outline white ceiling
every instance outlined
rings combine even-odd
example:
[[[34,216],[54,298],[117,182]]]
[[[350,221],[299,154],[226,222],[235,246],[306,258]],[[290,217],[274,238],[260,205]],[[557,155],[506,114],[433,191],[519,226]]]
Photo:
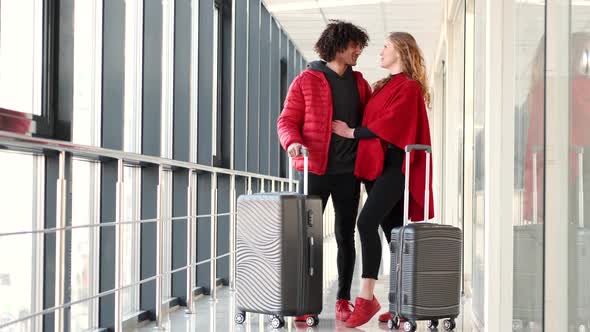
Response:
[[[359,59],[356,69],[362,72],[371,84],[386,75],[386,71],[379,67],[379,52],[388,33],[392,31],[406,31],[413,35],[422,49],[428,65],[433,62],[440,35],[443,13],[443,0],[263,0],[267,8],[280,23],[308,61],[317,60],[317,55],[313,50],[313,46],[329,19],[339,19],[349,21],[366,29],[371,40]]]

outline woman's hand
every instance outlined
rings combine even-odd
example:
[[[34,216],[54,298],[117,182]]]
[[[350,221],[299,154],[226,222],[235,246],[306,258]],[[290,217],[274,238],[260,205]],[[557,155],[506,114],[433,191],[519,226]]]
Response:
[[[354,138],[354,128],[350,128],[345,122],[338,120],[332,122],[332,132],[342,137],[352,139]]]

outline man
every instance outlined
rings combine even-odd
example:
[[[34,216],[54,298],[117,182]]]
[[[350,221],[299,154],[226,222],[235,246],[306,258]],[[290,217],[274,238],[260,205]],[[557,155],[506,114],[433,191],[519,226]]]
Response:
[[[331,21],[321,35],[314,48],[322,60],[311,62],[304,71],[293,80],[284,104],[284,108],[277,122],[280,143],[293,159],[293,166],[299,171],[303,171],[303,160],[299,153],[302,145],[309,149],[309,194],[321,197],[324,209],[331,195],[335,212],[335,229],[337,245],[338,291],[335,313],[338,320],[345,321],[351,316],[350,290],[355,261],[354,231],[359,201],[360,183],[353,174],[357,147],[357,141],[332,134],[332,121],[339,120],[346,122],[351,128],[355,128],[361,124],[364,107],[371,95],[371,89],[368,83],[360,73],[352,70],[369,39],[364,29],[344,21]],[[305,320],[308,316],[299,316],[296,321]]]

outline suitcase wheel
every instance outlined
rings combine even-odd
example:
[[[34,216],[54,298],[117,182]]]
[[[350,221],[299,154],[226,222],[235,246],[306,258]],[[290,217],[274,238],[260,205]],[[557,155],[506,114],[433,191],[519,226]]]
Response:
[[[523,329],[524,325],[524,323],[520,320],[515,319],[512,324],[513,330],[514,331],[519,331]]]
[[[240,324],[240,325],[244,323],[246,318],[245,313],[241,312],[236,314],[234,320],[235,318],[235,323]]]
[[[285,323],[284,319],[281,317],[277,316],[273,316],[271,320],[271,327],[275,328],[276,329],[284,327]]]
[[[314,315],[307,318],[306,321],[307,326],[312,327],[317,326],[319,323],[319,319],[317,315]]]
[[[427,323],[427,327],[431,330],[436,330],[439,324],[439,321],[437,320],[432,320],[428,322]]]
[[[412,332],[416,331],[417,327],[416,323],[412,321],[407,321],[405,322],[404,323],[404,331],[407,332]]]
[[[396,316],[393,317],[393,318],[388,321],[388,327],[390,330],[393,329],[399,329],[400,325],[399,322],[399,318]]]
[[[444,321],[444,328],[446,331],[450,331],[454,329],[455,329],[456,325],[454,318],[452,318]]]

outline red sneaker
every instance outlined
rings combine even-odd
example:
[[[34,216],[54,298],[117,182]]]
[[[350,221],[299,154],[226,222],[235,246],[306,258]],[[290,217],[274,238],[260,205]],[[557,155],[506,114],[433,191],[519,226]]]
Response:
[[[315,315],[309,314],[305,314],[307,315],[296,316],[295,319],[296,322],[306,322],[306,321],[308,317],[312,317]]]
[[[352,313],[351,307],[353,309],[354,309],[354,305],[350,302],[347,300],[341,299],[336,302],[335,316],[337,320],[344,321],[348,320]]]
[[[378,317],[379,322],[386,323],[393,318],[390,312],[386,312],[382,314]],[[400,324],[406,321],[402,318],[399,318],[399,320]]]
[[[355,303],[355,310],[345,324],[347,328],[354,328],[362,325],[368,322],[381,308],[381,307],[375,296],[371,301],[363,299],[364,298],[357,297]]]
[[[378,317],[379,322],[386,323],[393,318],[392,317],[390,313],[391,312],[386,312],[382,314]]]

